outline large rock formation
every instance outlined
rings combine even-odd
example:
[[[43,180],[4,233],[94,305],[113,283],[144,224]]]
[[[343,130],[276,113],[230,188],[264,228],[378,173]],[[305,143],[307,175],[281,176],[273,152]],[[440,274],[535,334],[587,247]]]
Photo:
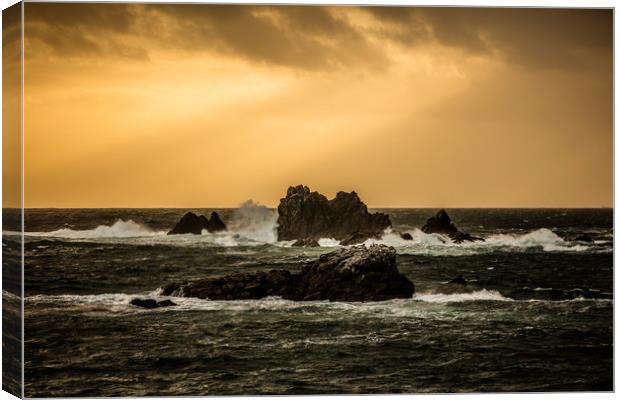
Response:
[[[272,270],[268,272],[241,273],[189,282],[168,284],[161,289],[161,295],[172,296],[207,298],[213,300],[258,299],[270,296],[280,296],[285,299],[300,301],[319,300],[342,301],[377,301],[398,298],[410,298],[414,292],[414,284],[397,270],[395,261],[396,253],[393,248],[382,245],[374,245],[367,248],[363,246],[344,248],[334,252],[322,255],[319,259],[304,266],[300,273],[293,274],[285,270]]]
[[[434,216],[428,219],[421,230],[426,233],[437,233],[449,236],[455,243],[461,243],[465,241],[484,241],[483,238],[473,236],[469,234],[459,231],[457,227],[452,223],[450,218],[443,208]]]
[[[311,192],[308,187],[301,185],[293,187],[289,187],[285,198],[281,199],[278,208],[278,240],[317,240],[323,238],[331,238],[341,241],[341,244],[351,244],[360,243],[369,238],[379,238],[385,229],[391,226],[389,216],[381,213],[369,213],[366,206],[360,199],[356,193],[339,192],[334,199],[330,200],[318,192]]]
[[[168,234],[168,235],[181,234],[201,234],[203,230],[207,230],[209,232],[214,232],[226,230],[226,226],[216,212],[212,212],[209,220],[203,215],[199,216],[191,212],[187,212]]]

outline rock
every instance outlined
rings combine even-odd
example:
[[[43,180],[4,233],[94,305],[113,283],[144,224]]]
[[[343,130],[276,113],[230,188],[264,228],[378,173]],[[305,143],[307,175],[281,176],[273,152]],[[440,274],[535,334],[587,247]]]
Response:
[[[208,219],[204,216],[199,216],[191,212],[187,212],[168,234],[168,235],[181,234],[201,234],[203,230],[207,230],[209,232],[213,232],[226,230],[226,226],[215,211],[211,213],[211,219]]]
[[[399,298],[411,298],[414,292],[414,284],[397,270],[396,263],[396,252],[394,248],[383,245],[373,245],[369,247],[359,246],[343,249],[320,256],[318,260],[306,265],[297,278],[298,291],[296,300],[364,301],[378,301]]]
[[[450,218],[443,208],[434,216],[428,219],[422,228],[422,231],[426,233],[437,233],[449,236],[452,239],[454,243],[461,243],[465,241],[484,241],[484,238],[476,237],[466,233],[460,232],[456,226],[452,223]]]
[[[210,232],[225,231],[227,228],[223,221],[220,218],[217,212],[212,212],[208,221],[207,228],[208,231]]]
[[[463,286],[467,286],[467,282],[463,275],[460,275],[448,282],[450,284],[458,284]]]
[[[436,288],[433,292],[437,294],[454,294],[469,293],[473,291],[467,287],[467,282],[463,275],[460,275],[446,283],[443,284]]]
[[[309,238],[305,238],[307,239],[300,239],[294,242],[292,246],[297,247],[318,247],[320,246],[317,240]]]
[[[411,234],[406,232],[400,234],[401,239],[411,241],[409,240],[413,240],[413,238]]]
[[[299,185],[300,186],[289,187],[285,198],[281,199],[278,208],[278,240],[285,240],[333,238],[341,242],[345,240],[350,243],[360,243],[371,237],[380,236],[391,224],[389,216],[381,213],[369,213],[366,206],[360,199],[356,193],[339,192],[334,199],[330,200],[318,192],[311,192],[307,186]]]
[[[374,245],[369,247],[361,246],[340,249],[334,252],[323,254],[319,259],[304,266],[301,272],[294,274],[285,270],[272,270],[268,272],[238,273],[220,277],[203,279],[199,281],[169,284],[161,289],[162,295],[172,296],[205,298],[216,300],[258,299],[270,296],[279,296],[285,299],[300,301],[319,300],[342,301],[377,301],[398,298],[410,298],[414,292],[414,284],[397,270],[396,263],[396,253],[393,248],[382,245]]]
[[[343,246],[347,246],[362,243],[369,239],[380,239],[382,234],[375,232],[353,232],[345,238],[341,240],[339,244]]]
[[[594,239],[590,236],[586,234],[580,234],[574,238],[574,241],[578,241],[591,243],[594,242]]]
[[[168,299],[167,299],[165,300],[164,300],[157,302],[158,306],[159,307],[163,307],[176,306],[177,304]]]
[[[191,282],[180,283],[174,283],[167,285],[161,289],[161,294],[166,296],[189,297],[195,297],[203,299],[218,300],[239,300],[258,299],[270,296],[274,296],[291,297],[290,293],[293,289],[294,281],[292,274],[286,270],[272,270],[268,272],[263,271],[251,273],[237,273],[215,278],[209,278]]]
[[[163,307],[175,306],[177,305],[170,300],[157,301],[154,299],[147,299],[135,298],[130,301],[130,304],[136,306],[144,308],[151,309]]]

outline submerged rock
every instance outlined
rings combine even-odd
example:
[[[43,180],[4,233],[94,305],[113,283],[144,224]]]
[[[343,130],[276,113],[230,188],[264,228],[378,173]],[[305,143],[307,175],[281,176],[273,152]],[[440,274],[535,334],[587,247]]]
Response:
[[[401,239],[406,240],[413,240],[413,238],[411,234],[406,232],[400,234]]]
[[[190,282],[168,284],[161,289],[161,295],[206,298],[213,300],[258,299],[270,296],[279,296],[285,299],[300,301],[319,300],[342,301],[377,301],[398,298],[410,298],[414,292],[414,285],[410,280],[399,272],[396,266],[396,253],[393,248],[382,245],[374,245],[369,247],[361,246],[341,249],[321,256],[318,260],[306,264],[300,273],[293,274],[286,270],[272,270],[268,272],[240,273]]]
[[[304,239],[300,239],[294,242],[292,246],[297,247],[320,247],[319,242],[315,239],[310,238],[306,238]]]
[[[135,298],[130,301],[130,304],[136,306],[144,308],[151,309],[163,307],[176,306],[176,304],[170,300],[157,301],[154,299],[149,299]]]
[[[465,241],[484,241],[483,238],[473,236],[469,234],[461,232],[452,222],[447,213],[442,208],[438,213],[427,220],[421,230],[426,233],[437,233],[449,236],[455,243],[461,243]]]
[[[439,294],[453,294],[470,293],[472,290],[469,288],[467,288],[467,282],[463,275],[459,275],[448,282],[441,285],[434,290],[434,293]]]
[[[203,215],[199,216],[191,212],[187,212],[168,234],[168,235],[181,234],[201,234],[203,230],[207,230],[209,232],[214,232],[226,230],[226,226],[216,212],[212,212],[209,220]]]
[[[594,242],[594,239],[590,236],[587,234],[580,234],[573,239],[574,241],[578,241],[590,243]]]
[[[392,225],[388,215],[380,213],[369,213],[366,206],[360,199],[356,193],[339,192],[334,199],[330,200],[318,192],[311,192],[308,187],[300,185],[288,188],[286,197],[281,199],[278,208],[278,240],[284,240],[332,238],[348,244],[362,242],[369,238],[381,236],[384,230]]]

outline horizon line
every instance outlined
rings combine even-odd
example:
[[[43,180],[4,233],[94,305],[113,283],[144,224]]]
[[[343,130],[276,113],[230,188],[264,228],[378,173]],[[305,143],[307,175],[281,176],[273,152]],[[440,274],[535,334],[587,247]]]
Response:
[[[368,209],[614,209],[614,206],[528,206],[387,206],[367,206]],[[2,206],[3,210],[8,209],[12,210],[19,209],[29,210],[46,209],[237,209],[241,206],[209,206],[165,207],[152,206],[132,207],[120,207],[116,206],[112,207],[71,207],[53,206],[31,207],[8,207]],[[274,209],[278,206],[267,206],[259,203],[258,205]]]

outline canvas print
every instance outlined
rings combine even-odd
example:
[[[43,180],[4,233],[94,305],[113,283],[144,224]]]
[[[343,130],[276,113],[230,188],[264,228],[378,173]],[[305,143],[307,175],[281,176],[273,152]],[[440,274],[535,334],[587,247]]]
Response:
[[[613,391],[613,9],[169,4],[24,2],[3,11],[3,389],[21,397],[75,397]]]

